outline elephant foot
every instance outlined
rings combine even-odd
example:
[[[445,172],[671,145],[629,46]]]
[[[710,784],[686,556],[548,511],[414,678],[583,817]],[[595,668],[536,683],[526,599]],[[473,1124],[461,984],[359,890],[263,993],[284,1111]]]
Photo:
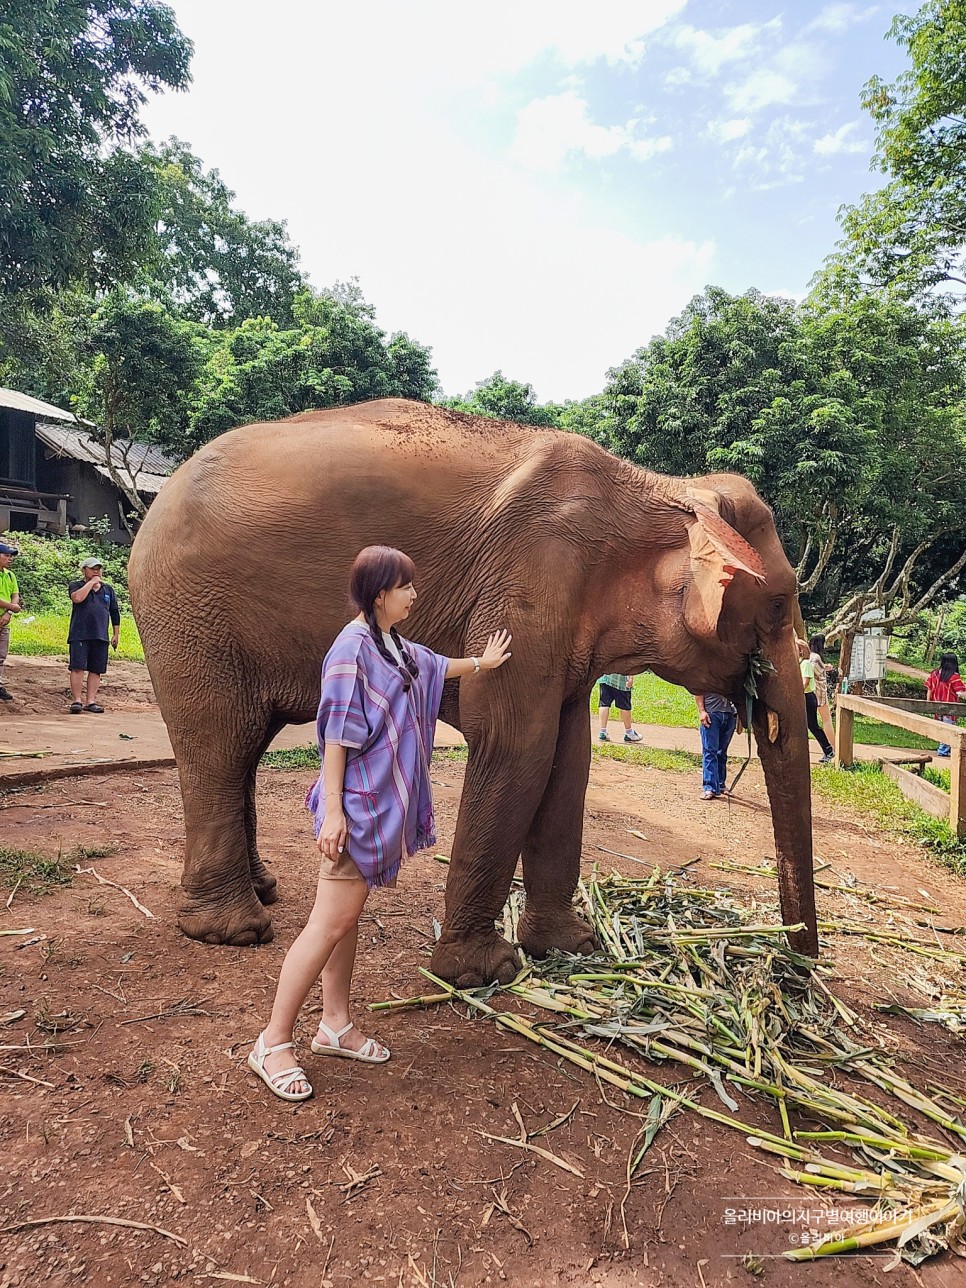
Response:
[[[591,928],[585,921],[572,912],[563,912],[551,915],[533,915],[529,910],[524,912],[519,923],[519,937],[521,945],[531,958],[540,959],[548,955],[549,951],[556,950],[572,954],[590,954],[597,950],[597,943]]]
[[[430,968],[434,974],[460,988],[476,988],[495,982],[506,985],[518,974],[521,965],[518,954],[512,945],[492,931],[461,936],[451,932],[445,933],[437,944],[432,956]]]
[[[252,884],[255,894],[262,905],[271,905],[278,901],[277,879],[263,868],[258,872],[252,872]]]
[[[233,902],[215,902],[189,898],[179,912],[178,925],[186,937],[210,944],[245,946],[270,942],[274,936],[270,917],[264,910],[261,902],[250,891]]]

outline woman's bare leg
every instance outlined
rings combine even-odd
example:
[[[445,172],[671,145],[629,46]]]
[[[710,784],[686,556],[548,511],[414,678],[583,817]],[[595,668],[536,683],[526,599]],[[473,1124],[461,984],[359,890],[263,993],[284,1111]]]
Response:
[[[834,744],[834,732],[829,702],[827,702],[819,707],[818,711],[821,724],[826,735],[830,742]]]
[[[321,974],[323,1008],[321,1020],[331,1031],[337,1032],[350,1023],[350,989],[358,936],[357,924],[339,942],[331,953]],[[368,1039],[354,1027],[338,1041],[343,1048],[359,1051]],[[331,1040],[321,1028],[314,1039],[321,1045],[332,1045]]]
[[[358,922],[368,895],[368,888],[364,881],[319,879],[315,903],[308,922],[287,953],[281,969],[270,1020],[264,1031],[265,1046],[272,1046],[292,1041],[297,1015],[309,993],[340,943],[349,935],[352,940],[352,952],[348,964],[350,978],[355,946],[354,939]],[[282,1051],[265,1059],[265,1069],[270,1074],[292,1067],[294,1058],[291,1051]],[[309,1084],[299,1081],[288,1089],[297,1094],[307,1089]]]

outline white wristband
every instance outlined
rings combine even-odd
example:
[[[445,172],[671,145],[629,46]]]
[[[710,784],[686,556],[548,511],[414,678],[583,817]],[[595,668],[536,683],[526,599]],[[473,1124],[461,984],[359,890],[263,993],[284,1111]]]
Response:
[[[471,662],[472,660],[474,670],[474,674],[480,672],[480,662],[478,658],[474,656],[475,657],[471,657]]]

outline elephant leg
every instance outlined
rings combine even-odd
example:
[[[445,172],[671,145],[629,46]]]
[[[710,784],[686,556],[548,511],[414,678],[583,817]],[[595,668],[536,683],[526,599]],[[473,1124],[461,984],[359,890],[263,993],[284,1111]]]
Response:
[[[267,868],[258,851],[257,834],[256,783],[258,766],[267,749],[285,722],[278,717],[273,717],[262,746],[249,768],[245,784],[245,826],[251,882],[256,895],[263,905],[273,905],[278,899],[276,878]]]
[[[248,797],[254,790],[254,775],[262,748],[266,745],[270,721],[270,711],[239,703],[226,710],[208,699],[205,712],[207,729],[218,730],[218,735],[187,737],[183,730],[197,725],[198,711],[184,713],[191,722],[169,721],[180,777],[185,819],[186,847],[182,884],[186,898],[179,912],[178,925],[188,937],[206,942],[243,946],[272,940],[271,920],[255,892],[250,842],[254,840],[254,807]]]
[[[430,963],[434,973],[463,987],[475,987],[494,980],[509,982],[519,970],[518,952],[496,932],[494,923],[504,906],[522,845],[542,797],[552,766],[559,709],[552,703],[533,704],[528,711],[526,701],[506,701],[464,719],[469,755],[447,884],[444,926]],[[493,679],[472,682],[472,692],[481,696],[482,685]],[[461,700],[461,715],[466,718],[468,700]]]
[[[596,944],[590,926],[573,911],[572,901],[580,873],[585,798],[591,760],[589,699],[582,698],[567,704],[561,711],[559,731],[551,775],[523,847],[523,874],[526,893],[526,908],[519,927],[520,943],[531,957],[543,957],[552,949],[573,953],[591,952]]]

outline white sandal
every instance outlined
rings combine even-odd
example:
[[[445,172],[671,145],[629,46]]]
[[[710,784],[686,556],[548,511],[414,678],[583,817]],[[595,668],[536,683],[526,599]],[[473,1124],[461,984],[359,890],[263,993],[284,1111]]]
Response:
[[[324,1022],[320,1022],[319,1029],[325,1033],[330,1040],[328,1044],[321,1044],[313,1038],[311,1044],[311,1051],[318,1055],[332,1055],[364,1062],[378,1064],[386,1062],[390,1057],[390,1051],[370,1037],[358,1051],[343,1047],[340,1042],[340,1038],[346,1035],[355,1025],[351,1021],[337,1032],[330,1029]]]
[[[272,1074],[264,1068],[265,1058],[277,1052],[288,1049],[294,1049],[294,1042],[289,1042],[269,1047],[265,1046],[264,1033],[261,1033],[256,1041],[255,1048],[248,1056],[248,1065],[275,1095],[284,1101],[297,1102],[310,1098],[313,1093],[310,1085],[309,1091],[294,1093],[289,1090],[293,1083],[300,1081],[308,1083],[308,1079],[303,1069],[297,1066]]]

